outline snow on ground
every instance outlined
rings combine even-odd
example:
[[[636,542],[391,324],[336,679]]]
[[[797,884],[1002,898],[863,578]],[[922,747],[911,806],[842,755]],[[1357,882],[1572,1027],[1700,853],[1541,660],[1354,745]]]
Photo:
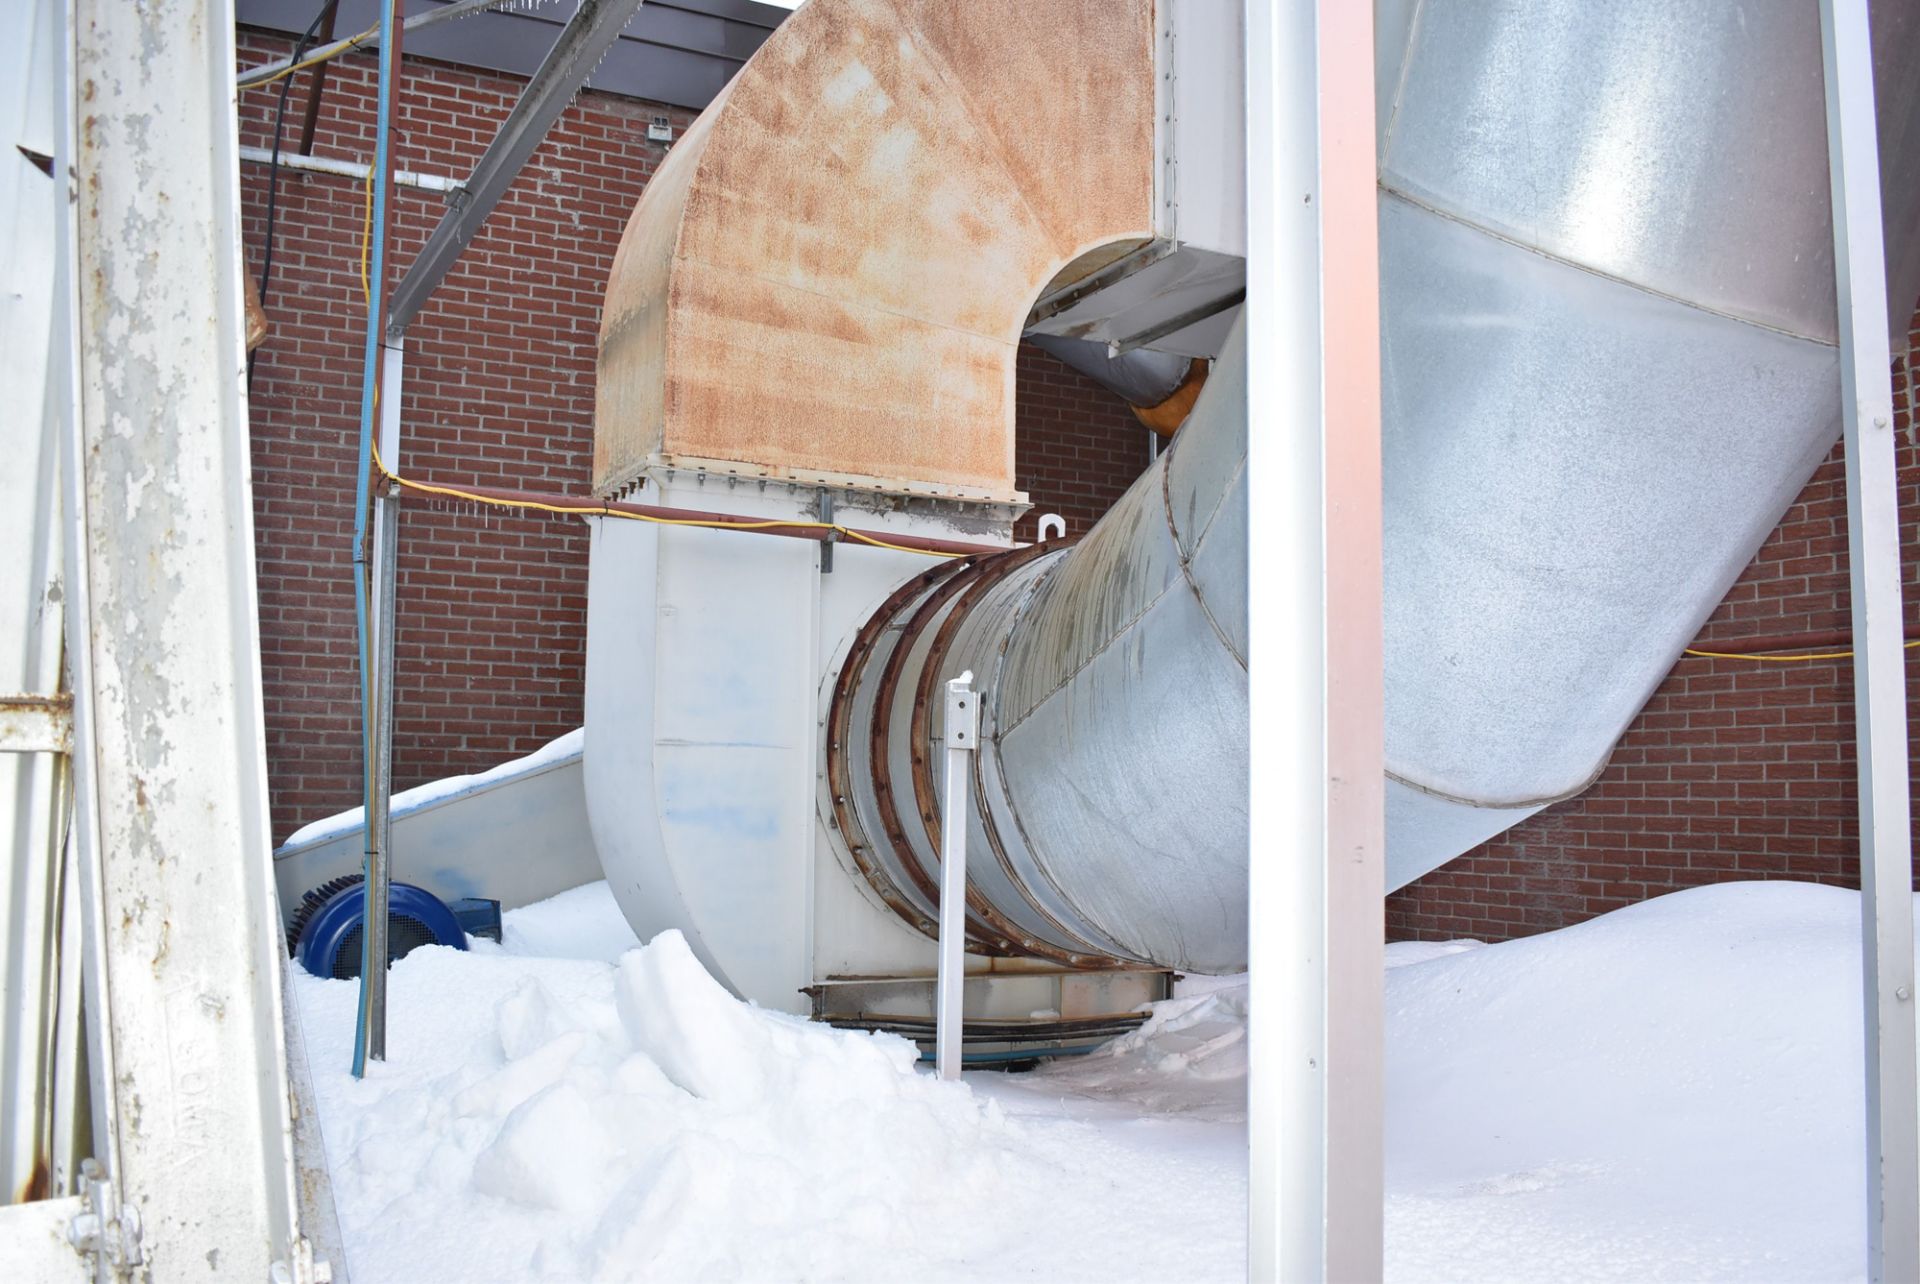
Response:
[[[296,977],[350,1265],[358,1281],[554,1279],[1243,1279],[1245,987],[1232,979],[1194,985],[1104,1051],[1027,1075],[970,1074],[960,1086],[930,1080],[902,1040],[835,1031],[739,1004],[707,977],[675,933],[637,949],[602,885],[509,913],[502,947],[418,950],[393,971],[388,1061],[358,1084],[348,1076],[355,984]],[[1506,944],[1389,947],[1387,1271],[1394,1280],[1854,1279],[1863,1265],[1857,894],[1829,888],[1770,882],[1727,885],[1671,895],[1562,932]]]
[[[606,930],[610,897],[601,886],[508,914],[503,948],[418,950],[393,969],[387,1061],[357,1083],[348,1074],[357,984],[296,975],[294,987],[308,1044],[349,1264],[356,1281],[701,1279],[1234,1278],[1241,1276],[1239,1127],[1157,1129],[1125,1119],[1095,1121],[1046,1097],[1008,1102],[924,1075],[908,1041],[833,1030],[738,1003],[706,975],[676,932],[609,961],[516,954],[541,942],[601,943],[609,955],[635,943]],[[1192,1245],[1151,1233],[1170,1214],[1163,1182],[1170,1161],[1193,1169],[1174,1211],[1200,1234]],[[565,919],[585,924],[569,940]]]

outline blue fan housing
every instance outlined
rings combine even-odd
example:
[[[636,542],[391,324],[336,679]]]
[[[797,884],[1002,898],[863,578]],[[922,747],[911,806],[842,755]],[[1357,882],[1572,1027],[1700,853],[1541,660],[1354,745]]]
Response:
[[[299,927],[294,955],[312,975],[344,979],[360,976],[362,961],[365,907],[365,882],[358,879],[332,893],[308,915]],[[435,895],[414,885],[397,882],[390,884],[388,961],[396,960],[421,945],[437,944],[467,950],[466,935],[453,911]]]

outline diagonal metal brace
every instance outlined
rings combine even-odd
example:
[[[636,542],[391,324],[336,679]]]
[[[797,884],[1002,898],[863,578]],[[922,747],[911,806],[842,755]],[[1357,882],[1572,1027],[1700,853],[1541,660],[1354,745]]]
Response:
[[[452,197],[446,214],[394,292],[388,319],[389,336],[403,332],[438,286],[567,105],[639,9],[641,0],[583,0],[458,194]]]

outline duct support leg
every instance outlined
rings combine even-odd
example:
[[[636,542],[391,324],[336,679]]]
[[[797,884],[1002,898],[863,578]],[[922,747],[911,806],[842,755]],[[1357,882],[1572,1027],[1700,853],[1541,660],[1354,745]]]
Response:
[[[1868,0],[1822,0],[1821,12],[1839,328],[1853,635],[1861,878],[1869,1278],[1875,1281],[1920,1280],[1920,1104],[1917,1100],[1914,938],[1900,540],[1877,128]]]
[[[1384,785],[1379,293],[1371,4],[1247,0],[1248,342],[1249,625],[1250,821],[1249,1278],[1258,1281],[1378,1280],[1383,1270]]]
[[[978,720],[971,670],[946,683],[944,734],[946,747],[944,812],[941,833],[941,880],[939,906],[936,1012],[936,1073],[941,1080],[958,1079],[962,1066],[962,1049],[966,892],[966,856],[968,801],[972,758],[976,747]]]
[[[375,498],[372,535],[374,584],[372,621],[374,698],[371,753],[374,779],[363,932],[368,1012],[366,1050],[369,1060],[385,1061],[391,872],[391,819],[395,616],[397,600],[397,553],[401,506],[398,489]],[[404,367],[404,335],[391,335],[382,346],[380,457],[389,470],[398,470]]]

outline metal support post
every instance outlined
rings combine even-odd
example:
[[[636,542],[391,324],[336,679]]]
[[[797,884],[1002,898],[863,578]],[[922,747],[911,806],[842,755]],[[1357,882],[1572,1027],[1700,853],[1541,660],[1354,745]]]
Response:
[[[374,583],[372,598],[373,684],[372,764],[374,781],[371,818],[372,836],[366,889],[364,943],[370,1019],[367,1032],[367,1056],[374,1060],[385,1060],[389,915],[392,854],[391,825],[395,613],[397,596],[397,556],[401,506],[400,493],[395,489],[375,497],[372,531]],[[404,364],[404,336],[383,344],[381,424],[379,431],[380,458],[389,470],[399,468]]]
[[[819,568],[821,575],[831,574],[833,570],[834,546],[839,536],[838,530],[829,530],[824,533],[819,553]],[[830,524],[835,521],[835,505],[832,491],[822,488],[817,499],[817,517],[820,522]]]
[[[364,1075],[367,1059],[384,1060],[386,993],[388,867],[382,830],[390,756],[382,751],[381,677],[389,666],[381,662],[380,623],[391,619],[391,606],[381,613],[385,563],[391,555],[392,530],[383,546],[367,528],[386,509],[371,493],[378,434],[397,433],[401,389],[394,387],[382,395],[385,376],[399,352],[385,343],[386,253],[392,218],[392,124],[396,112],[401,51],[400,24],[395,0],[381,0],[379,25],[386,38],[381,42],[374,157],[367,323],[354,535],[354,586],[362,687],[364,876],[365,886],[360,997],[352,1069],[356,1078]]]
[[[1250,1279],[1297,1281],[1380,1279],[1382,1271],[1384,822],[1379,348],[1372,5],[1247,0],[1247,91],[1250,566],[1258,568],[1249,583],[1251,760],[1250,839]]]
[[[1920,1121],[1917,1112],[1915,984],[1905,666],[1899,516],[1874,80],[1867,0],[1821,0],[1821,16],[1835,256],[1850,564],[1861,871],[1869,1276],[1872,1281],[1920,1280]]]
[[[940,1079],[957,1079],[961,1073],[965,975],[964,968],[967,821],[971,761],[977,741],[977,704],[970,670],[946,684],[944,733],[946,748],[944,809],[941,843],[941,888],[939,908],[936,1014],[936,1072]]]
[[[73,706],[73,854],[80,887],[94,1164],[84,1166],[85,1218],[71,1222],[70,1238],[92,1254],[98,1278],[314,1281],[319,1270],[300,1234],[280,990],[282,942],[270,857],[247,418],[232,4],[220,0],[141,8],[109,0],[76,0],[65,7],[59,95],[56,333],[64,443],[65,605]]]

